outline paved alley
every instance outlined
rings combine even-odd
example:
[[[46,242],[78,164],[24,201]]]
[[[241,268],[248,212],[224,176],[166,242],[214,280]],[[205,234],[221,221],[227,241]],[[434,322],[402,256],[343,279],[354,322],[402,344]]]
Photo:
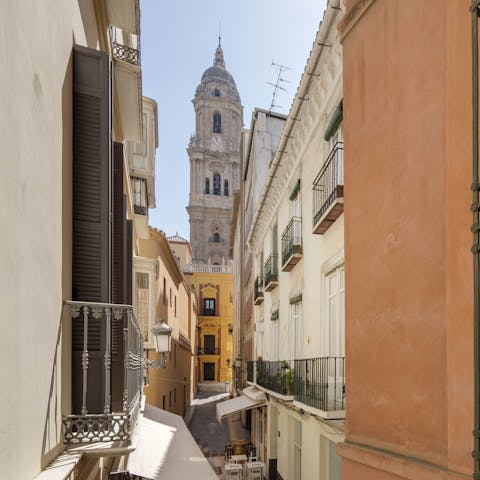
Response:
[[[213,467],[219,478],[223,478],[224,453],[224,444],[231,443],[235,440],[245,440],[250,441],[250,431],[243,428],[239,413],[231,415],[220,424],[217,420],[216,415],[216,404],[228,398],[214,393],[200,393],[196,398],[197,402],[193,416],[189,425],[189,428],[195,440]]]

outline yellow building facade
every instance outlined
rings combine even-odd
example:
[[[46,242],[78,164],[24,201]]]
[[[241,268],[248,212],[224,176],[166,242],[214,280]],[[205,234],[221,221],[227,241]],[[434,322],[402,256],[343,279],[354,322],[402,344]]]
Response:
[[[148,374],[148,385],[145,389],[146,402],[167,411],[184,416],[189,408],[194,391],[194,364],[196,313],[197,309],[195,295],[191,294],[190,287],[171,248],[167,238],[162,231],[149,226],[149,236],[139,240],[139,250],[142,256],[141,261],[135,264],[135,276],[137,287],[137,294],[134,301],[138,314],[139,322],[146,340],[146,354],[149,360],[162,363],[163,355],[155,352],[151,331],[154,324],[164,321],[172,330],[171,351],[166,355],[164,368],[150,368]]]
[[[215,272],[215,265],[203,269],[210,271],[191,272],[191,283],[197,297],[198,305],[197,346],[197,383],[202,384],[208,382],[232,383],[232,371],[234,363],[232,334],[233,330],[233,309],[232,305],[233,283],[232,273],[221,273]]]

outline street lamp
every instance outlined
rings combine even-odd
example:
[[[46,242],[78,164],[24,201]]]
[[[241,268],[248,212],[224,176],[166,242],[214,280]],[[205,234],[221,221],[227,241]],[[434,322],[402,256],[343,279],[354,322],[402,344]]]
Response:
[[[158,367],[165,368],[166,364],[166,355],[171,349],[171,336],[173,329],[170,327],[163,320],[156,324],[151,330],[154,346],[157,353],[161,353],[162,355],[163,364],[158,365]]]

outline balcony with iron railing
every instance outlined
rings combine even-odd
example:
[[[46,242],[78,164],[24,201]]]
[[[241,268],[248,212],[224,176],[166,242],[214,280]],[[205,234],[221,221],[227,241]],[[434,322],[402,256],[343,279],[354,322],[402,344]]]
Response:
[[[318,358],[303,359],[291,361],[253,361],[247,362],[247,382],[269,391],[275,396],[288,401],[293,400],[295,406],[327,419],[340,419],[345,418],[345,357],[322,357]]]
[[[221,349],[219,348],[213,347],[215,348],[203,347],[204,348],[199,347],[197,351],[197,355],[220,355],[221,353]]]
[[[344,357],[324,357],[308,359],[295,360],[294,365],[295,372],[294,385],[294,395],[295,403],[306,410],[312,409],[313,412],[318,412],[321,417],[331,419],[345,418],[345,361]]]
[[[134,213],[140,215],[148,215],[148,207],[140,205],[134,205]]]
[[[255,383],[259,386],[275,394],[281,398],[288,400],[293,400],[294,374],[293,362],[284,360],[282,361],[259,361],[255,362]]]
[[[267,259],[264,265],[264,275],[265,273],[264,282],[264,290],[269,291],[273,290],[278,284],[278,255],[272,253]]]
[[[131,305],[69,301],[65,303],[70,313],[72,333],[72,414],[63,417],[64,443],[77,444],[100,442],[128,442],[139,411],[143,388],[144,378],[143,371],[144,365],[143,338]]]
[[[292,218],[285,229],[282,235],[282,271],[291,271],[296,264],[298,263],[302,256],[302,246],[301,223],[301,219],[297,217],[292,217]]]
[[[254,383],[255,381],[255,362],[253,361],[248,361],[247,364],[247,374],[246,378],[247,382]]]
[[[254,285],[254,303],[255,305],[259,305],[263,302],[264,298],[263,289],[263,278],[261,277],[256,277]]]
[[[328,229],[342,213],[344,208],[344,173],[343,150],[343,142],[336,142],[328,156],[319,173],[313,183],[313,233],[324,234]]]
[[[110,28],[112,55],[114,59],[123,61],[132,65],[140,66],[140,56],[139,39],[138,35],[128,32],[117,27],[112,26]]]

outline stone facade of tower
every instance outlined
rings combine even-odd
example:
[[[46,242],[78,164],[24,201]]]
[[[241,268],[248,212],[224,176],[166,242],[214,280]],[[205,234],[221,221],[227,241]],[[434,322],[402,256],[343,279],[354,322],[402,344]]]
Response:
[[[195,112],[195,133],[191,139],[187,150],[190,162],[190,194],[188,208],[190,227],[190,240],[192,248],[193,261],[215,264],[221,264],[227,261],[233,203],[233,192],[240,188],[240,135],[243,124],[243,109],[233,77],[225,68],[222,48],[220,44],[216,50],[213,65],[204,72],[193,101]]]

